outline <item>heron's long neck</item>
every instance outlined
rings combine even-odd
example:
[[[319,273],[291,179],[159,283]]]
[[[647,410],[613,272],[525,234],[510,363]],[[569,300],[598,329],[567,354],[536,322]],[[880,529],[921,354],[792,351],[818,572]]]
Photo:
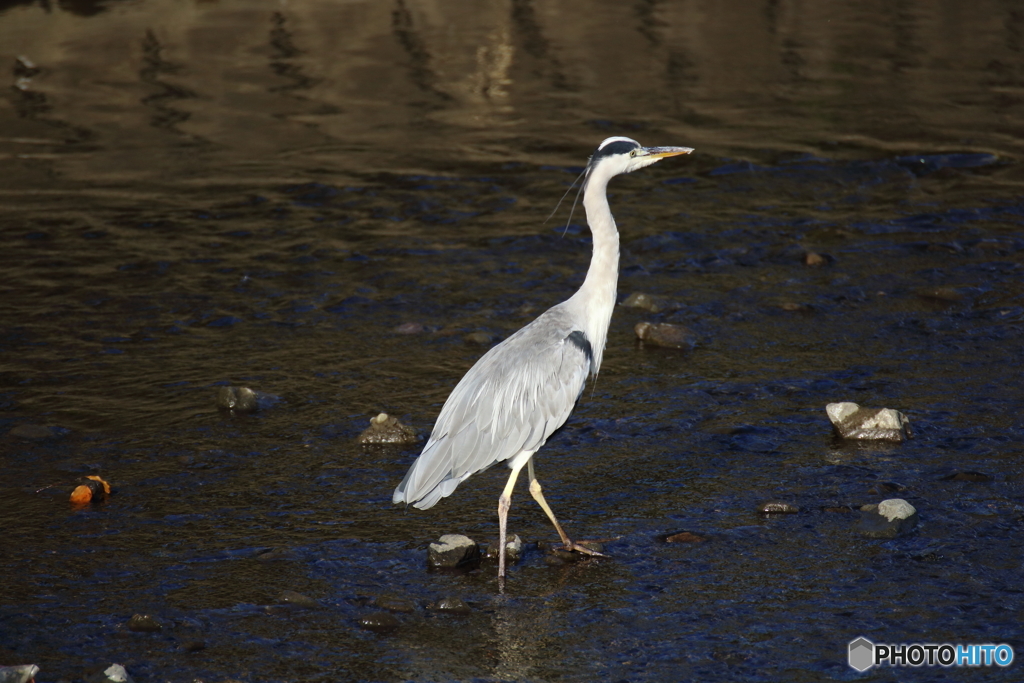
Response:
[[[608,329],[617,294],[617,284],[619,261],[619,234],[607,200],[606,190],[608,178],[592,177],[588,182],[584,196],[584,205],[593,239],[593,251],[592,258],[584,283],[576,295],[585,312],[586,332],[594,354],[594,374],[599,369],[607,337]]]

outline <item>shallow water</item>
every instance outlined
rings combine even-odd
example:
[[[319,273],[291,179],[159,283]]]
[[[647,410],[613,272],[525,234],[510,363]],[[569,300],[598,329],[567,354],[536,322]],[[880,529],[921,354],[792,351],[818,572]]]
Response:
[[[861,635],[878,642],[1009,643],[1022,654],[1022,331],[1024,16],[1012,3],[598,3],[140,2],[5,3],[0,10],[0,63],[11,67],[11,86],[0,99],[0,359],[0,529],[0,664],[39,663],[41,680],[73,680],[120,661],[136,680],[876,680],[1017,680],[1018,663],[1006,669],[880,669],[858,676],[846,665],[846,643]],[[533,545],[499,593],[493,563],[463,575],[427,571],[425,546],[445,532],[492,540],[504,468],[478,475],[429,512],[392,507],[390,496],[418,448],[359,448],[354,439],[378,411],[399,415],[425,436],[449,390],[486,348],[464,341],[472,331],[503,338],[579,287],[590,253],[581,213],[545,220],[599,140],[615,133],[698,151],[613,182],[611,202],[624,239],[619,293],[654,293],[673,304],[660,314],[617,308],[601,373],[564,429],[538,455],[538,478],[571,535],[607,539],[608,560],[553,567]],[[838,399],[904,411],[917,437],[899,446],[835,441],[823,406]],[[856,515],[821,508],[906,497],[923,518],[914,534],[888,542],[855,534]],[[641,320],[685,324],[699,340],[688,353],[639,345],[632,329]],[[245,385],[280,399],[251,417],[218,412],[214,396],[223,384]],[[509,526],[531,543],[555,536],[521,485]],[[96,472],[116,487],[108,503],[76,511],[66,501],[77,478]],[[385,596],[413,603],[385,635],[358,626]],[[440,615],[425,606],[448,595],[470,603],[468,616]],[[319,600],[315,611],[273,607],[284,589]],[[800,505],[800,514],[763,518],[756,507],[775,498]],[[127,631],[133,613],[150,613],[165,625],[159,634]],[[665,544],[662,536],[685,529],[708,538],[704,544]],[[25,425],[50,425],[50,438],[22,439]],[[946,480],[963,470],[987,474],[988,482]],[[827,255],[827,266],[804,266],[805,251]],[[393,331],[408,321],[426,326],[418,336]]]

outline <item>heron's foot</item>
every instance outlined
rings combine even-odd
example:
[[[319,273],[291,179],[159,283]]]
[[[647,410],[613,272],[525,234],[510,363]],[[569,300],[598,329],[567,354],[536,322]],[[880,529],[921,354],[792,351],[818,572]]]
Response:
[[[610,557],[599,550],[604,550],[601,541],[585,541],[574,542],[570,541],[563,543],[559,549],[563,551],[576,552],[590,556],[599,557]]]

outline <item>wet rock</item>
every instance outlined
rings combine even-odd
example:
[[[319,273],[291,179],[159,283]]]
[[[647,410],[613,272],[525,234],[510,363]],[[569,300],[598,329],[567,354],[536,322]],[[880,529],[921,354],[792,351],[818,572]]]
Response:
[[[494,339],[492,335],[483,331],[476,331],[463,336],[464,341],[469,344],[484,346],[490,345]]]
[[[411,613],[415,611],[415,605],[410,601],[389,596],[383,596],[375,599],[374,603],[376,607],[390,612],[401,613]]]
[[[430,605],[428,608],[434,611],[450,614],[465,615],[470,613],[471,609],[462,599],[453,597],[446,597]]]
[[[255,391],[247,387],[221,386],[218,391],[216,403],[218,408],[238,414],[250,414],[267,408],[279,401],[279,397],[273,395]]]
[[[123,666],[119,664],[114,664],[86,679],[88,683],[135,683]]]
[[[182,652],[193,653],[204,650],[207,646],[205,641],[201,640],[186,640],[178,647]]]
[[[362,628],[379,633],[388,633],[398,628],[400,624],[397,618],[387,612],[376,612],[365,615],[360,618],[359,623]]]
[[[634,329],[636,336],[647,345],[687,350],[692,349],[696,343],[695,335],[689,329],[682,326],[668,323],[657,323],[641,322],[636,325]]]
[[[942,481],[956,481],[980,483],[992,481],[992,477],[984,473],[969,471],[960,471],[941,478]]]
[[[321,606],[317,600],[297,592],[289,590],[285,590],[277,596],[277,601],[282,604],[292,605],[298,608],[307,609],[314,609]]]
[[[221,386],[218,391],[217,398],[217,404],[218,408],[232,411],[240,413],[251,413],[258,410],[258,402],[255,391],[247,387]]]
[[[781,501],[769,501],[762,504],[758,507],[758,511],[763,515],[782,514],[794,514],[799,512],[799,507],[789,503]]]
[[[370,420],[370,426],[359,435],[358,444],[411,444],[417,441],[416,430],[401,423],[397,417],[390,416],[386,413],[381,413]]]
[[[876,505],[866,505],[861,507],[862,518],[856,529],[861,535],[871,538],[891,539],[909,533],[918,524],[919,516],[915,508],[904,499],[887,499]]]
[[[511,564],[516,562],[521,558],[524,544],[518,535],[513,535],[512,539],[506,539],[506,561]],[[499,545],[497,540],[489,543],[486,550],[486,558],[497,560],[499,556]]]
[[[60,438],[71,432],[68,429],[51,425],[21,424],[11,429],[8,433],[9,436],[25,441],[43,441]]]
[[[690,532],[684,531],[668,535],[664,537],[664,542],[669,543],[701,543],[707,540],[706,537]]]
[[[24,664],[26,665],[6,666],[0,667],[0,683],[31,683],[36,675],[40,670],[39,666],[32,664]]]
[[[810,305],[793,302],[783,302],[777,306],[782,310],[788,312],[793,312],[805,314],[813,313],[813,309]]]
[[[480,550],[475,541],[463,535],[451,534],[441,536],[438,542],[431,543],[428,549],[428,564],[435,568],[453,568],[480,560]]]
[[[889,408],[879,409],[861,408],[858,404],[850,402],[839,402],[826,405],[826,411],[836,433],[844,439],[879,440],[899,442],[912,438],[913,434],[909,421],[901,412]]]
[[[620,305],[624,307],[641,309],[654,313],[660,312],[669,308],[668,304],[663,298],[644,293],[637,293],[631,294],[624,299]]]
[[[423,324],[416,322],[405,322],[393,328],[392,331],[397,334],[410,335],[421,334],[427,330]]]
[[[804,254],[803,261],[805,265],[813,267],[818,267],[827,265],[830,261],[829,257],[825,255],[822,255],[812,251],[809,251]]]
[[[136,614],[131,617],[127,623],[128,630],[135,632],[143,632],[147,633],[158,632],[163,629],[161,623],[150,615],[142,614]]]

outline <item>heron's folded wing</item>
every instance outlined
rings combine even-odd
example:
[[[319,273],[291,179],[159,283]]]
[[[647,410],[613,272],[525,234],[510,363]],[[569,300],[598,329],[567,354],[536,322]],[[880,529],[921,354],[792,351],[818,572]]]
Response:
[[[451,493],[458,484],[473,474],[525,451],[534,451],[540,448],[551,434],[565,422],[582,392],[593,356],[569,337],[573,330],[565,325],[538,325],[543,317],[489,351],[461,380],[445,403],[428,443],[395,492],[394,501],[412,503],[421,508],[427,508]]]

